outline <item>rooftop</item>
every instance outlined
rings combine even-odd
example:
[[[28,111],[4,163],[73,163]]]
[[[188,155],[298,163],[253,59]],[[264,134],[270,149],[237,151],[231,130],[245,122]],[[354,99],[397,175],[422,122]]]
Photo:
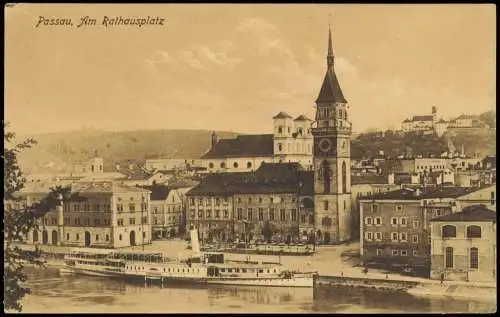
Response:
[[[377,193],[369,197],[369,199],[384,200],[420,200],[424,199],[447,198],[456,198],[476,191],[482,188],[456,187],[449,186],[451,187],[428,187],[419,189],[420,192],[417,196],[416,190],[408,188],[382,193]]]
[[[203,159],[234,157],[266,157],[273,156],[274,151],[273,134],[265,134],[261,135],[241,135],[234,139],[220,139],[207,153],[202,156]]]
[[[281,111],[283,112],[280,112],[272,118],[275,119],[288,119],[288,118],[292,119],[292,115],[291,117],[288,113]]]
[[[447,215],[431,219],[430,221],[445,222],[462,222],[477,221],[492,222],[496,222],[496,211],[488,209],[485,205],[473,205],[465,208],[460,212]]]
[[[189,191],[187,195],[221,195],[244,194],[267,194],[290,193],[297,193],[303,195],[312,195],[314,191],[314,177],[312,171],[304,171],[301,165],[297,163],[264,163],[255,172],[223,173],[210,175],[197,186]]]
[[[294,121],[313,121],[306,116],[301,114],[302,115],[299,115],[296,119],[295,117]]]
[[[151,200],[166,200],[171,190],[172,189],[167,186],[163,185],[154,185],[150,186],[142,186],[142,188],[144,188],[150,191],[151,191]]]

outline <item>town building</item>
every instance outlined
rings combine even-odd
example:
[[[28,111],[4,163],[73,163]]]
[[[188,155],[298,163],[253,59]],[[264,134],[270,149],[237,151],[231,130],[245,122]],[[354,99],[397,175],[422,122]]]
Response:
[[[496,248],[496,210],[490,210],[484,205],[473,205],[465,208],[460,212],[438,217],[431,220],[431,279],[441,279],[441,275],[445,280],[455,280],[489,282],[496,280],[497,255]]]
[[[124,177],[117,180],[127,186],[144,186],[151,185],[168,183],[168,181],[172,176],[157,171],[153,172],[149,172],[141,169],[142,170],[131,170],[123,171]]]
[[[54,210],[48,212],[39,218],[38,227],[27,234],[27,242],[37,244],[62,245],[88,247],[117,248],[150,243],[151,239],[150,210],[150,193],[147,189],[129,187],[116,183],[107,181],[103,182],[79,183],[70,184],[71,193],[70,197],[65,197],[63,203]],[[30,206],[42,200],[49,193],[51,184],[34,183],[15,194],[21,201],[16,203]]]
[[[274,134],[252,135],[240,135],[233,139],[224,139],[218,140],[214,131],[212,135],[212,146],[210,150],[201,157],[202,166],[206,168],[208,172],[242,172],[256,170],[262,163],[285,162],[297,162],[306,167],[312,166],[312,136],[310,126],[311,120],[304,115],[300,115],[294,119],[288,113],[282,112],[273,117],[274,125]]]
[[[199,230],[201,239],[206,240],[216,239],[220,241],[249,241],[253,240],[280,241],[299,241],[299,229],[303,236],[314,235],[314,223],[310,224],[314,219],[314,208],[312,204],[313,190],[313,172],[304,170],[299,163],[264,163],[255,172],[223,173],[209,175],[206,179],[186,193],[187,201],[187,226],[193,225]]]
[[[415,116],[411,119],[405,119],[402,123],[402,130],[405,132],[413,132],[429,130],[433,130],[437,121],[437,108],[432,106],[432,115],[421,115]]]
[[[179,235],[179,232],[183,232],[182,223],[183,203],[181,195],[177,190],[164,185],[153,185],[143,187],[151,192],[150,202],[151,200],[151,221],[152,235],[153,239],[169,238],[173,238]]]
[[[104,162],[103,158],[99,157],[94,157],[86,161],[78,162],[73,163],[70,167],[72,173],[80,174],[81,173],[102,173],[104,170]]]
[[[405,188],[400,190],[377,194],[360,199],[360,254],[365,262],[373,262],[422,266],[428,267],[430,259],[430,219],[454,213],[465,207],[475,204],[484,204],[496,209],[496,187],[491,185],[479,188],[447,187]]]
[[[200,159],[184,159],[164,158],[158,157],[147,157],[144,164],[144,168],[149,171],[161,171],[182,170],[186,170],[195,167],[201,167],[202,163]]]

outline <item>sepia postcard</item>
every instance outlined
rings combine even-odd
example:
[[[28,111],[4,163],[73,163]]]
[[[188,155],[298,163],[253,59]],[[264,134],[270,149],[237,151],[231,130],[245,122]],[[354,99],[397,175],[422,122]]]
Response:
[[[4,311],[10,313],[447,313],[491,313],[496,311],[496,13],[494,4],[53,4],[11,4],[5,4],[4,213]]]

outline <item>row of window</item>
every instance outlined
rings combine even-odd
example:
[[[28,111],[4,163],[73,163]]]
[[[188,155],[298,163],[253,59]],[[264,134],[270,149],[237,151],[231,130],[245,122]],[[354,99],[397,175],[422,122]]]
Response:
[[[92,210],[90,204],[84,204],[82,205],[78,203],[75,203],[71,204],[65,204],[63,208],[65,212],[69,212],[72,205],[72,210],[75,212],[82,212],[80,211],[89,212],[89,211],[96,212],[111,212],[111,206],[108,204],[102,204],[104,205],[96,204],[92,205]]]
[[[392,249],[391,251],[391,255],[394,256],[408,256],[408,250],[404,249]],[[376,251],[376,255],[379,256],[385,255],[384,254],[384,250],[382,249],[377,249]],[[418,250],[413,250],[413,256],[418,256],[419,254]]]
[[[469,249],[469,268],[476,269],[478,269],[479,259],[478,248],[474,247],[473,247]],[[448,268],[453,268],[454,266],[454,249],[451,247],[446,247],[445,252],[445,267]]]
[[[220,219],[222,214],[220,210],[215,210],[214,214],[214,218],[219,219]],[[210,219],[208,218],[212,218],[212,210],[206,210],[205,214],[205,218]],[[229,212],[228,210],[224,210],[223,213],[223,218],[229,218]],[[198,218],[203,218],[204,212],[202,211],[198,211]],[[190,212],[191,219],[195,218],[195,212],[193,211]]]
[[[377,204],[371,204],[371,212],[378,212],[379,210],[379,205]],[[402,212],[403,210],[403,205],[395,205],[395,211]]]
[[[469,238],[481,238],[482,234],[482,231],[481,226],[477,225],[468,225],[466,228],[466,237]],[[456,226],[452,225],[443,225],[441,229],[441,234],[443,238],[455,238],[456,236],[457,230]]]
[[[312,153],[312,149],[311,144],[307,144],[307,148],[305,143],[302,146],[302,152],[305,152]],[[278,152],[283,152],[283,145],[282,143],[278,143]],[[288,152],[292,152],[293,148],[293,145],[290,143],[288,143]],[[296,148],[295,151],[298,152],[300,151],[299,146],[299,144],[296,144]]]
[[[369,231],[364,233],[364,237],[365,241],[382,241],[384,236],[384,232],[371,232]],[[390,235],[391,242],[408,242],[408,234],[405,232],[391,232]],[[415,244],[417,244],[419,240],[419,239],[418,235],[412,235],[411,238],[411,242]]]
[[[169,217],[168,220],[168,222],[174,222],[176,221],[176,217],[174,215],[173,217]],[[154,219],[154,224],[157,225],[158,225],[158,219]]]
[[[129,218],[129,225],[135,225],[136,223],[136,218]],[[124,219],[117,219],[117,225],[120,226],[124,226]],[[142,219],[141,217],[141,224],[147,224],[147,217],[143,217]]]
[[[285,197],[268,197],[270,198],[259,197],[255,199],[254,197],[248,197],[248,199],[244,199],[249,203],[255,202],[254,201],[254,199],[260,203],[263,203],[268,201],[271,203],[283,203],[286,201]],[[197,198],[198,205],[211,205],[212,201],[210,198]],[[226,197],[222,198],[215,198],[215,205],[219,205],[222,203],[228,203],[228,199],[229,198]],[[243,203],[244,201],[243,197],[239,197],[236,199],[238,203]],[[191,206],[195,205],[195,198],[190,198],[190,204]],[[290,200],[293,203],[297,202],[296,201],[296,197],[291,197]]]
[[[400,225],[402,227],[407,227],[408,225],[408,217],[390,217],[390,222],[392,226],[396,226]],[[367,225],[372,226],[370,225],[381,226],[383,223],[383,218],[381,217],[365,217],[364,223]],[[420,221],[413,221],[413,228],[417,230],[420,226]]]
[[[93,225],[95,226],[106,225],[110,225],[110,220],[108,219],[102,219],[102,223],[101,224],[101,219],[96,218],[98,219],[93,219]],[[81,219],[79,218],[74,218],[74,225],[81,225]],[[84,221],[84,225],[89,226],[91,225],[90,219],[85,217]],[[64,225],[71,225],[70,220],[71,219],[67,217],[65,218],[64,219]],[[57,218],[51,218],[50,220],[51,225],[57,225]],[[43,217],[42,222],[45,226],[49,224],[49,220],[48,218],[44,218]]]
[[[288,217],[285,209],[280,209],[279,212],[279,220],[284,221],[288,220],[287,219],[287,218],[292,220],[290,221],[297,221],[297,209],[291,209],[290,213],[289,213]],[[271,220],[276,220],[275,208],[269,208],[268,211],[268,219]],[[264,208],[258,208],[258,220],[264,220],[264,217],[265,213]],[[248,208],[245,219],[248,220],[252,220],[253,216],[253,210],[252,208]],[[237,208],[237,219],[240,220],[244,218],[243,212],[243,208]]]
[[[167,206],[167,213],[170,213],[181,212],[182,206],[180,205],[176,205],[178,206]],[[159,214],[161,209],[162,213],[164,209],[164,208],[157,207],[153,207],[152,209],[152,213],[155,214]]]

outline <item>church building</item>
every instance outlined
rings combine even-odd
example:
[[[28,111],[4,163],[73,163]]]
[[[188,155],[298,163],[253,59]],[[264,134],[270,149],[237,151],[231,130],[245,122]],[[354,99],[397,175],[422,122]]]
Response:
[[[331,30],[329,30],[327,69],[316,103],[316,116],[314,122],[302,115],[294,119],[282,111],[274,117],[274,134],[240,136],[235,139],[218,141],[213,134],[213,146],[202,158],[209,170],[228,172],[212,174],[187,193],[186,226],[194,225],[203,237],[213,240],[249,241],[253,240],[280,241],[314,240],[326,244],[346,242],[351,239],[351,187],[350,154],[351,124],[348,119],[347,104],[335,72]],[[241,173],[233,173],[238,168]]]

